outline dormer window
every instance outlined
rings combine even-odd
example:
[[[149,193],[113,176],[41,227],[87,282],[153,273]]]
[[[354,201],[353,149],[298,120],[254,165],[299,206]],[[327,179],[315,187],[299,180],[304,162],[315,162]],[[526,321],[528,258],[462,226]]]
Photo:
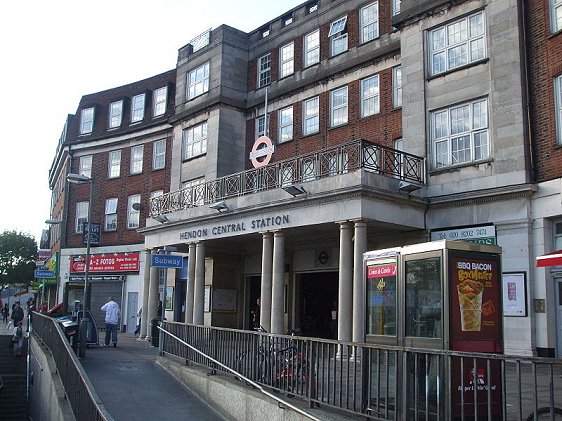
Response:
[[[80,134],[87,134],[91,133],[93,129],[94,115],[94,109],[93,107],[91,108],[84,109],[81,111]]]
[[[340,54],[348,49],[348,35],[346,31],[347,16],[345,16],[333,22],[332,22],[328,36],[331,41],[331,55],[334,56]]]
[[[138,122],[142,120],[144,116],[145,98],[145,94],[141,94],[133,97],[132,101],[131,114],[131,123]]]
[[[307,5],[307,14],[310,14],[317,11],[318,9],[318,3],[316,2],[314,2]]]
[[[288,15],[287,15],[282,18],[283,26],[285,27],[293,23],[293,18],[292,14]]]
[[[123,102],[122,100],[120,101],[114,102],[110,104],[109,128],[116,128],[120,126],[121,125],[122,117],[123,106]]]
[[[261,37],[264,38],[270,35],[270,29],[268,25],[267,27],[265,27],[260,30],[261,32]]]

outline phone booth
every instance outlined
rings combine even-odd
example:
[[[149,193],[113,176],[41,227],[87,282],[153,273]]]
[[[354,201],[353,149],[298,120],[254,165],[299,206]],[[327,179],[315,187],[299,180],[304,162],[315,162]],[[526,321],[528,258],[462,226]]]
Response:
[[[395,381],[399,384],[395,408],[402,408],[402,419],[470,419],[486,417],[491,413],[493,418],[501,419],[502,411],[501,367],[498,361],[452,356],[430,350],[443,350],[484,353],[503,353],[501,273],[501,247],[461,241],[444,240],[368,252],[364,254],[364,259],[367,303],[366,308],[366,326],[367,342],[406,347],[389,365],[395,364]]]

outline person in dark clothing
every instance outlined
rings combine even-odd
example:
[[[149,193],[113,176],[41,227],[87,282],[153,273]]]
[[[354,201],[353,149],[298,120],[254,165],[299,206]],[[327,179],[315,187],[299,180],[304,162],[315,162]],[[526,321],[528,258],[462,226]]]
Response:
[[[12,312],[11,318],[14,326],[17,326],[19,321],[23,321],[24,317],[24,313],[23,309],[22,309],[19,301],[15,303],[14,308]]]

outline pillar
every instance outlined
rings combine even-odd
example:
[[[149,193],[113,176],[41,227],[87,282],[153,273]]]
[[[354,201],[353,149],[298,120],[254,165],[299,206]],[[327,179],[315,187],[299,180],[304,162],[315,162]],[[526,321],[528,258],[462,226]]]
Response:
[[[150,281],[151,259],[151,250],[147,248],[144,252],[144,268],[143,287],[143,291],[141,307],[142,308],[141,319],[141,325],[139,339],[143,339],[147,338],[148,331],[148,327],[150,320],[148,317],[149,299]]]
[[[338,340],[343,341],[351,341],[352,337],[352,303],[353,297],[352,274],[352,238],[351,225],[347,221],[340,224],[340,240],[339,263],[338,307]]]
[[[274,233],[273,246],[272,284],[271,322],[271,332],[275,334],[284,334],[284,302],[283,298],[284,290],[284,234],[281,230]]]
[[[271,316],[272,294],[272,270],[273,248],[273,235],[270,231],[263,234],[262,243],[262,257],[261,280],[260,311],[260,323],[269,333],[271,330]],[[249,304],[253,306],[254,302]],[[254,326],[250,326],[251,329]]]
[[[354,263],[353,272],[353,337],[352,335],[353,342],[365,342],[365,314],[366,308],[365,304],[366,300],[366,286],[364,282],[363,269],[363,255],[367,250],[367,223],[360,221],[355,221],[354,243],[353,247],[354,252],[353,259]]]
[[[186,291],[185,318],[185,323],[193,324],[194,295],[195,275],[196,251],[196,247],[195,243],[189,243],[188,270],[188,275]]]
[[[149,290],[147,308],[148,306],[147,319],[147,337],[151,337],[151,321],[158,316],[159,287],[159,272],[160,268],[151,266],[150,271]]]
[[[195,254],[196,258],[195,265],[194,300],[193,311],[193,323],[196,325],[204,325],[204,306],[205,284],[205,247],[203,242],[198,242],[196,245],[196,250]]]

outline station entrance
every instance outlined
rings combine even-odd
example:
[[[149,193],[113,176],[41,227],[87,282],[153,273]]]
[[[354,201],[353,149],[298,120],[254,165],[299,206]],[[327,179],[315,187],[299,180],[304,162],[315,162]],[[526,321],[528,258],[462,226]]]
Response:
[[[334,339],[337,337],[337,324],[332,322],[332,311],[335,304],[337,307],[338,293],[338,272],[329,272],[298,273],[295,278],[296,284],[295,290],[296,294],[294,302],[296,306],[296,320],[295,327],[300,328],[302,336],[306,336]]]

